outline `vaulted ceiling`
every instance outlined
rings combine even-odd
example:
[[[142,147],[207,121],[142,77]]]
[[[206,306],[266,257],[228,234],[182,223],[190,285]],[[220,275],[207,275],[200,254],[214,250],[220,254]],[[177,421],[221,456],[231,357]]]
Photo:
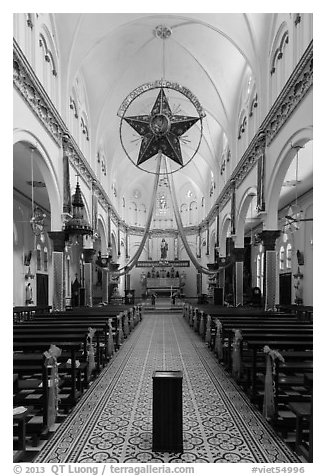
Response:
[[[114,14],[59,14],[54,15],[62,79],[62,99],[64,108],[76,75],[81,74],[84,80],[87,93],[90,129],[97,144],[102,143],[108,160],[108,181],[116,179],[121,189],[137,187],[145,190],[148,185],[148,175],[136,169],[126,157],[120,143],[119,131],[120,119],[117,115],[119,107],[128,94],[141,84],[163,78],[178,82],[191,90],[199,100],[206,113],[203,123],[203,139],[198,153],[192,162],[175,175],[177,191],[183,189],[187,183],[192,184],[197,193],[205,196],[211,169],[216,177],[217,188],[223,187],[219,171],[224,132],[231,144],[237,132],[236,125],[243,80],[246,75],[252,75],[259,91],[262,76],[266,67],[266,53],[277,14],[271,14]],[[171,36],[166,40],[157,37],[155,30],[161,24],[171,29]],[[148,101],[154,103],[158,91],[154,91]]]

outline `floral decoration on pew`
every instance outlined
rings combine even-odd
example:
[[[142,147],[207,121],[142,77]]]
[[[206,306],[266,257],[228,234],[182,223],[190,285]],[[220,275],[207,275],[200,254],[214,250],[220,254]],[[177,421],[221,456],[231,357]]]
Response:
[[[108,320],[108,339],[107,343],[108,351],[108,356],[111,357],[114,353],[114,348],[113,333],[112,324],[112,320],[110,317]]]
[[[128,311],[124,311],[123,313],[124,319],[124,333],[126,337],[128,336],[130,331],[129,328],[129,322]]]
[[[276,362],[279,361],[284,362],[284,359],[280,352],[276,350],[272,350],[268,345],[264,345],[263,351],[266,355],[266,367],[265,382],[264,395],[263,412],[263,416],[268,420],[274,420],[276,412],[275,403],[275,395],[276,391],[275,386]]]
[[[243,338],[240,329],[231,329],[234,333],[233,343],[232,362],[232,376],[237,380],[240,378],[241,374],[241,350],[240,348],[241,342]]]
[[[95,360],[94,351],[93,338],[96,332],[96,330],[90,327],[88,329],[88,337],[87,335],[88,342],[88,346],[87,359],[88,363],[87,372],[88,379],[89,379],[92,373],[95,368]]]
[[[203,337],[204,331],[204,313],[201,309],[200,311],[200,315],[199,330],[199,335]]]
[[[215,320],[216,328],[216,335],[215,339],[214,352],[215,352],[217,356],[219,361],[223,359],[223,350],[222,335],[221,337],[222,331],[222,324],[220,320],[218,319]]]
[[[211,316],[209,313],[207,316],[206,331],[205,337],[205,341],[210,347],[211,337]]]
[[[59,383],[58,364],[57,360],[61,355],[62,352],[61,349],[53,344],[51,344],[50,348],[42,354],[45,356],[45,364],[47,367],[51,367],[51,374],[49,384],[48,409],[47,407],[47,425],[49,429],[55,422],[58,410],[59,400],[60,402],[59,393]]]

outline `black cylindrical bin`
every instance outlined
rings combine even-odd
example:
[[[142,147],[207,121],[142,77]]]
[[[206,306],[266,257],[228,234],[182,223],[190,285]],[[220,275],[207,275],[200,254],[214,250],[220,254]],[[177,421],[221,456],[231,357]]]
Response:
[[[162,452],[183,452],[183,436],[182,399],[182,371],[155,371],[153,374],[153,429],[152,450]]]

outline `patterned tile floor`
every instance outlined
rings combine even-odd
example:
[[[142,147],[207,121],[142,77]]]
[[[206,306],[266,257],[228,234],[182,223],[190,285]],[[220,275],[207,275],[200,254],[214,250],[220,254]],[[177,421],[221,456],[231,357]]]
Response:
[[[163,310],[156,314],[144,314],[143,320],[124,343],[122,347],[56,432],[40,451],[34,461],[43,463],[62,462],[84,463],[89,462],[168,462],[172,463],[213,462],[219,463],[238,462],[299,462],[299,458],[290,451],[219,365],[213,355],[199,337],[191,330],[183,319],[181,313],[167,314]],[[152,427],[152,375],[154,370],[183,370],[183,419],[184,453],[155,453],[151,451]]]

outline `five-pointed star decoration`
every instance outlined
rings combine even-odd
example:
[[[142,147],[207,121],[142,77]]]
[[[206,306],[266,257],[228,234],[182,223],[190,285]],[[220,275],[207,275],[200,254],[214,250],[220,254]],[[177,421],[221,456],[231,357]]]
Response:
[[[199,120],[199,117],[193,117],[177,115],[172,114],[169,104],[163,89],[161,88],[151,112],[150,115],[143,115],[127,117],[122,118],[142,137],[141,145],[138,156],[137,165],[140,165],[155,155],[160,151],[175,162],[183,167],[183,162],[179,138]]]

